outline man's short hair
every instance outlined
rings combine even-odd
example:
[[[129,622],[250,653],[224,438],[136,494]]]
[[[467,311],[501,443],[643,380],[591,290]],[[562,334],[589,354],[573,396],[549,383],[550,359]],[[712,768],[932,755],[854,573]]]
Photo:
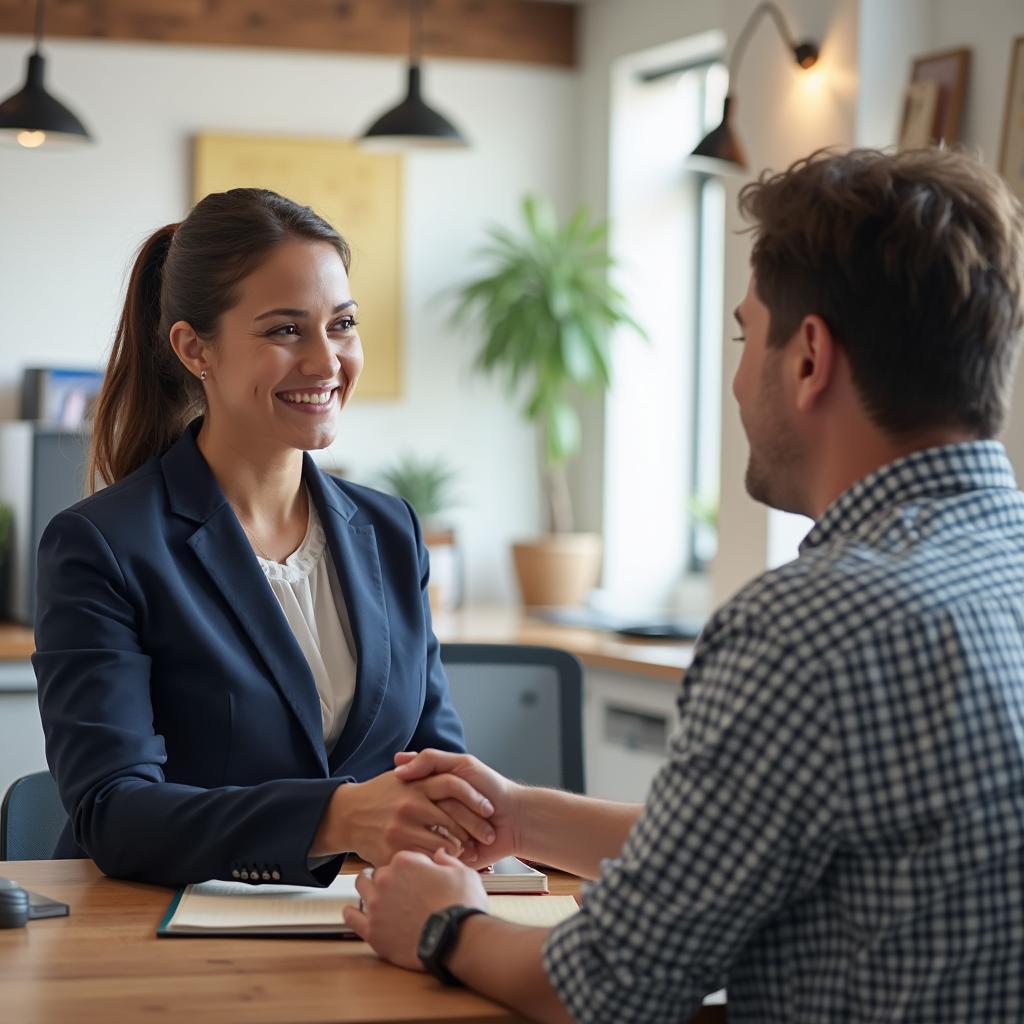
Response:
[[[997,175],[965,153],[932,148],[893,153],[862,149],[840,154],[821,151],[774,175],[767,172],[740,192],[740,208],[756,235],[751,262],[758,295],[770,312],[769,346],[783,346],[807,314],[821,315],[847,354],[856,388],[872,421],[892,436],[903,436],[938,427],[956,427],[988,439],[1000,431],[1006,414],[1017,352],[1024,327],[1024,209]]]

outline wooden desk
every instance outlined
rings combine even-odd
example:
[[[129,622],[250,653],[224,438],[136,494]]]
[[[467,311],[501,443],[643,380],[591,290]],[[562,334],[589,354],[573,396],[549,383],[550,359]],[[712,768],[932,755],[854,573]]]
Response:
[[[467,990],[447,988],[426,975],[383,964],[363,942],[325,939],[157,939],[154,932],[172,896],[172,889],[105,878],[90,860],[0,862],[0,875],[69,904],[70,917],[31,922],[21,929],[0,930],[0,1018],[13,1024],[111,1024],[148,1019],[249,1024],[265,1022],[382,1022],[418,1024],[435,1021],[487,1022],[519,1020],[515,1014]],[[579,882],[570,876],[551,873],[552,892],[576,894]]]
[[[151,1020],[253,1024],[356,1022],[417,1024],[441,1021],[486,1023],[522,1020],[500,1006],[467,990],[447,988],[423,973],[405,971],[381,962],[363,942],[325,939],[156,939],[155,931],[174,890],[105,878],[90,860],[0,862],[0,875],[70,905],[70,917],[35,921],[20,929],[0,930],[0,1019],[21,1024],[116,1024],[129,1021]],[[725,1024],[725,1006],[705,1006],[688,1024]],[[578,879],[550,871],[551,890],[557,894],[578,894]]]

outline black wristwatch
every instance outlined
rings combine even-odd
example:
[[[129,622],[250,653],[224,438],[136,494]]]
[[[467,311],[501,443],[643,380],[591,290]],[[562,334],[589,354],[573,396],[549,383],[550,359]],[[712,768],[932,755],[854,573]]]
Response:
[[[446,968],[445,963],[457,940],[462,922],[468,917],[486,912],[477,908],[458,905],[453,905],[433,914],[427,919],[418,942],[417,953],[426,970],[446,985],[457,986],[463,984]]]

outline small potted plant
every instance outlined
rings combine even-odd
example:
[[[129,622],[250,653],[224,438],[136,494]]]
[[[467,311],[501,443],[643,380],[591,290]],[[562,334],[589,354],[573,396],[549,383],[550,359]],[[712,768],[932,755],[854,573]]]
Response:
[[[441,522],[441,515],[456,504],[453,488],[457,478],[454,470],[441,459],[425,459],[407,453],[381,475],[384,488],[410,503],[421,521],[425,543],[430,554],[431,576],[428,588],[432,608],[436,611],[456,608],[461,601],[461,566],[454,528]]]
[[[602,546],[599,535],[575,532],[565,465],[580,447],[580,426],[575,401],[581,393],[601,393],[610,386],[609,341],[611,331],[623,324],[644,335],[630,313],[624,296],[608,280],[613,263],[606,251],[607,224],[593,222],[586,207],[581,207],[563,226],[549,203],[527,196],[522,205],[526,231],[519,237],[497,226],[489,231],[490,242],[480,252],[489,265],[485,274],[461,287],[454,319],[458,324],[473,318],[483,329],[475,366],[483,372],[504,377],[511,394],[523,396],[522,414],[542,432],[545,453],[544,484],[550,530],[546,536],[513,545],[513,556],[523,600],[528,605],[573,605],[581,602],[597,582]]]

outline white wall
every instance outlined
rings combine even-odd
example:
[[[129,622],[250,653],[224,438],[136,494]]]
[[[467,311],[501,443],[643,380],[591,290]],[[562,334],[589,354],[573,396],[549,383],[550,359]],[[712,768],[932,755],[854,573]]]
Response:
[[[923,54],[931,49],[932,11],[934,0],[903,0],[895,4],[890,0],[860,0],[860,14],[858,30],[859,96],[857,105],[855,138],[858,145],[873,147],[891,146],[897,137],[899,120],[902,114],[902,103],[898,100],[903,94],[910,72],[910,54]]]
[[[402,95],[404,71],[401,60],[263,50],[56,41],[46,46],[51,89],[83,118],[99,144],[71,151],[0,149],[0,293],[0,418],[16,415],[14,391],[22,366],[44,364],[97,364],[108,348],[132,251],[149,231],[186,213],[190,190],[190,137],[202,130],[352,136]],[[464,505],[452,516],[465,546],[471,600],[511,600],[513,588],[506,550],[507,539],[536,532],[541,522],[533,435],[497,387],[469,373],[473,345],[447,328],[439,292],[474,273],[471,254],[488,222],[515,220],[520,196],[529,191],[548,195],[564,210],[576,196],[576,76],[572,71],[487,62],[428,60],[425,71],[427,96],[465,131],[473,146],[468,152],[416,154],[406,162],[404,211],[405,394],[400,401],[356,402],[344,414],[339,440],[327,457],[364,481],[405,450],[450,457],[461,473]],[[0,94],[20,86],[28,39],[0,38]]]

